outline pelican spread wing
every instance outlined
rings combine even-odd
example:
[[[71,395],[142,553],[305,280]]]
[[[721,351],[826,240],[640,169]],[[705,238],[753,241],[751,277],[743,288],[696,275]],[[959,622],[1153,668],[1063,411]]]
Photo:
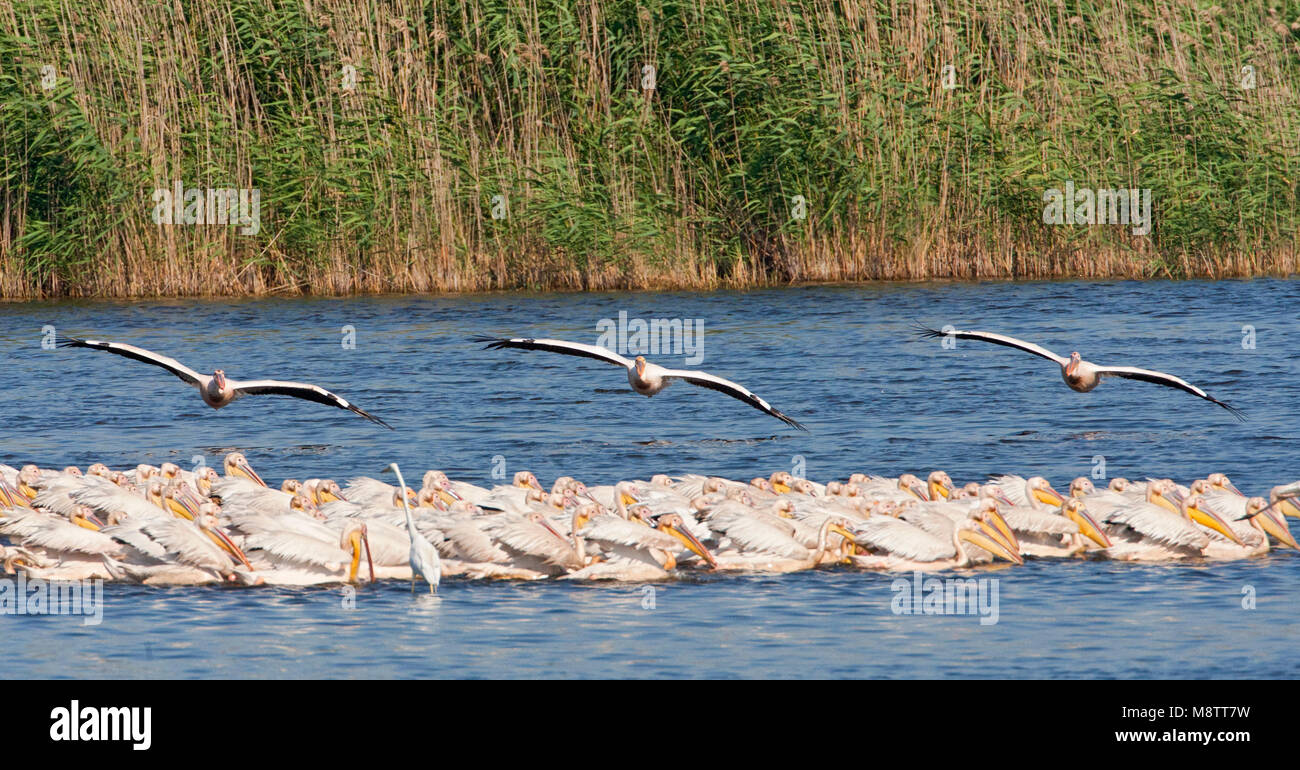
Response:
[[[1099,376],[1114,376],[1157,384],[1185,391],[1218,405],[1232,413],[1239,420],[1245,420],[1244,414],[1241,410],[1211,396],[1203,390],[1175,376],[1166,373],[1134,367],[1109,367],[1097,366],[1096,371]]]
[[[674,552],[681,548],[681,542],[666,533],[644,525],[625,520],[613,515],[602,515],[594,518],[578,533],[587,539],[614,544],[636,549],[643,548],[657,548],[665,551]]]
[[[26,546],[47,548],[52,551],[65,551],[96,555],[120,553],[121,547],[116,541],[100,532],[84,528],[65,520],[55,518],[40,512],[22,512],[10,510],[0,526],[0,534],[7,535]]]
[[[1062,357],[1045,348],[1016,338],[994,333],[979,331],[967,331],[955,330],[947,332],[932,329],[924,326],[919,326],[919,335],[924,338],[942,338],[950,336],[959,339],[981,341],[1018,349],[1055,362],[1063,367],[1070,361],[1066,358]]]
[[[77,347],[104,351],[138,361],[151,364],[167,370],[186,383],[192,385],[200,385],[200,374],[172,358],[141,348],[129,344],[88,340],[70,337],[57,337],[55,345],[59,347]]]
[[[348,410],[375,423],[393,430],[392,426],[358,407],[340,396],[318,386],[305,383],[271,380],[256,380],[254,381],[230,381],[237,398],[244,395],[280,395],[289,396]]]
[[[1105,517],[1106,523],[1122,524],[1161,544],[1173,547],[1193,548],[1199,550],[1205,548],[1209,543],[1209,536],[1199,530],[1190,522],[1180,516],[1153,505],[1145,503],[1138,503],[1113,511]]]
[[[854,525],[854,534],[859,543],[883,550],[895,556],[908,560],[928,562],[951,558],[957,554],[952,543],[943,540],[922,529],[904,521],[885,516],[874,516],[867,520]]]
[[[470,341],[488,343],[484,349],[492,349],[513,348],[525,350],[539,350],[595,359],[627,368],[631,367],[633,362],[603,347],[552,339],[514,338],[498,338],[487,336],[475,336]]]
[[[767,402],[739,384],[703,371],[665,369],[664,377],[682,380],[691,384],[723,393],[746,403],[755,408],[781,420],[787,424],[800,430],[808,430],[805,426],[774,408]]]
[[[273,532],[265,532],[249,535],[245,540],[245,548],[250,551],[261,550],[273,556],[307,566],[316,566],[331,570],[338,570],[350,560],[350,555],[333,543],[323,541],[302,533],[284,530]]]

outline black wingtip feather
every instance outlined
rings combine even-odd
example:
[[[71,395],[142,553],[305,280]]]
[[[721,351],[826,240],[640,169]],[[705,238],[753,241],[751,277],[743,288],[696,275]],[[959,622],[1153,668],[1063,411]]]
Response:
[[[1216,399],[1211,399],[1216,404],[1229,411],[1238,422],[1245,422],[1247,419],[1244,411],[1238,408]]]
[[[387,428],[390,430],[395,430],[392,426],[383,420],[353,405],[349,406],[349,410],[372,422]]]
[[[58,335],[54,338],[56,347],[89,347],[85,340],[69,336]]]
[[[927,339],[942,338],[948,336],[945,332],[931,328],[915,320],[914,325],[914,331],[918,339]]]
[[[502,349],[510,346],[511,338],[503,337],[496,337],[485,335],[477,335],[470,338],[470,342],[481,343],[486,343],[483,349],[487,350],[492,349]]]

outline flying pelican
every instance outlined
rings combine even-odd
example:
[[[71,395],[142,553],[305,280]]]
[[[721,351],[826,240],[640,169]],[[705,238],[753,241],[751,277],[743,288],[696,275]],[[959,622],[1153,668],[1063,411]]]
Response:
[[[412,573],[411,584],[413,593],[415,576],[418,575],[426,581],[431,593],[436,593],[441,577],[441,569],[440,558],[436,549],[417,529],[405,494],[398,495],[404,510],[408,534],[411,541],[409,559]],[[397,463],[392,463],[384,470],[395,474],[401,488],[405,493],[409,493]]]
[[[807,430],[803,425],[772,407],[764,400],[739,384],[702,371],[668,369],[649,362],[641,355],[631,361],[602,347],[551,339],[511,338],[499,338],[480,336],[471,339],[475,342],[488,343],[485,349],[515,348],[525,350],[541,350],[569,355],[591,358],[620,366],[627,370],[628,381],[636,392],[649,397],[654,396],[677,379],[729,395],[800,430]]]
[[[1239,420],[1245,420],[1244,412],[1207,394],[1204,390],[1170,374],[1136,367],[1104,367],[1082,360],[1078,352],[1072,352],[1068,359],[1040,346],[1004,335],[980,331],[940,331],[921,326],[919,332],[922,338],[943,338],[951,336],[957,339],[976,340],[1014,348],[1051,360],[1061,367],[1063,379],[1070,388],[1078,392],[1092,391],[1104,377],[1113,376],[1152,383],[1185,391],[1224,408]]]
[[[228,379],[222,369],[216,369],[212,375],[200,374],[172,358],[128,344],[62,337],[56,340],[57,346],[85,348],[107,352],[160,367],[177,376],[181,381],[198,389],[204,402],[216,410],[239,398],[248,395],[285,395],[348,410],[375,423],[391,429],[390,425],[337,395],[316,385],[296,382],[272,380],[257,380],[243,381]]]

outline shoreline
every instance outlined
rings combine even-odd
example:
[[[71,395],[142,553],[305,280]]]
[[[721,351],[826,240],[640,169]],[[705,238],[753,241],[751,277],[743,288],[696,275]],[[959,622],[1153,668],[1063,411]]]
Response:
[[[418,280],[409,274],[398,279],[346,276],[344,271],[314,272],[297,281],[248,280],[209,290],[196,283],[172,284],[164,290],[153,281],[142,277],[125,280],[125,286],[102,284],[45,291],[27,284],[11,270],[0,269],[0,302],[85,300],[246,299],[285,297],[326,297],[333,298],[420,295],[458,296],[516,293],[684,292],[743,291],[820,286],[925,283],[967,283],[1049,281],[1249,280],[1259,278],[1290,279],[1300,274],[1300,255],[1289,249],[1275,251],[1264,259],[1243,257],[1226,263],[1187,260],[1177,272],[1129,263],[1126,269],[1096,270],[1032,270],[1026,271],[966,269],[924,270],[917,266],[852,266],[799,270],[793,275],[782,276],[742,269],[731,275],[685,274],[673,268],[627,275],[604,273],[582,275],[573,270],[544,281],[506,282],[493,275],[471,277],[454,274],[448,278]]]

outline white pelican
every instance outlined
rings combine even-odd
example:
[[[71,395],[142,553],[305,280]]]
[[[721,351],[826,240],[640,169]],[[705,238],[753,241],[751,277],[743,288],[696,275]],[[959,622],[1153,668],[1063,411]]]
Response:
[[[1072,497],[1069,501],[1056,491],[1044,477],[1036,476],[1026,479],[1012,474],[995,478],[990,486],[1004,500],[1011,502],[1013,506],[1002,511],[1003,517],[1016,533],[1021,544],[1021,554],[1044,557],[1069,557],[1087,549],[1086,537],[1102,549],[1114,545],[1099,523],[1087,510],[1078,497]],[[1071,485],[1071,493],[1082,495],[1084,488],[1077,478]]]
[[[374,582],[376,574],[367,525],[363,522],[353,520],[345,522],[341,531],[337,532],[321,525],[318,532],[300,527],[292,527],[256,532],[245,537],[245,545],[252,552],[262,552],[259,556],[267,582],[274,585],[312,585],[344,582],[356,584],[362,550],[365,552],[370,581]],[[288,517],[277,517],[274,521],[278,524],[289,523]],[[254,521],[245,521],[246,526],[254,525]]]
[[[1270,508],[1276,506],[1287,516],[1300,518],[1300,504],[1297,500],[1300,496],[1300,480],[1287,485],[1274,486],[1270,492]]]
[[[348,410],[375,423],[391,429],[390,425],[337,395],[316,385],[296,382],[272,380],[257,380],[243,381],[228,379],[222,369],[216,369],[212,375],[203,375],[169,357],[128,344],[62,337],[56,340],[57,346],[84,348],[103,351],[160,367],[172,373],[185,383],[198,389],[204,402],[216,410],[245,395],[280,395],[293,397]]]
[[[988,511],[997,512],[992,500],[976,501],[967,515],[955,520],[943,514],[930,514],[914,509],[905,510],[908,520],[878,515],[861,522],[855,522],[852,529],[857,547],[867,552],[850,556],[850,561],[860,567],[898,571],[936,571],[964,567],[997,559],[1023,564],[1018,548],[1006,541],[1000,529],[981,518]]]
[[[410,539],[409,561],[412,574],[411,584],[413,592],[415,576],[419,576],[428,584],[430,593],[436,593],[441,577],[441,569],[440,558],[436,549],[417,529],[405,494],[399,494],[404,511],[408,535]],[[391,463],[385,470],[395,474],[402,490],[409,493],[397,463]]]
[[[1100,552],[1106,558],[1128,561],[1162,561],[1201,556],[1211,542],[1211,530],[1240,545],[1241,541],[1216,512],[1200,506],[1200,495],[1179,498],[1174,484],[1166,479],[1148,481],[1145,498],[1136,502],[1120,494],[1108,491],[1089,496],[1087,505],[1101,510],[1100,520],[1110,528],[1108,532],[1114,544]]]
[[[1082,360],[1078,352],[1072,352],[1068,359],[1040,346],[1004,335],[980,331],[952,331],[947,333],[921,326],[920,333],[923,338],[944,338],[949,336],[959,339],[980,341],[1015,348],[1055,362],[1061,367],[1063,379],[1070,388],[1078,392],[1087,392],[1093,390],[1103,378],[1112,376],[1152,383],[1181,390],[1218,405],[1232,413],[1238,420],[1245,420],[1244,414],[1240,410],[1209,395],[1204,390],[1170,374],[1136,367],[1113,367],[1101,366]]]
[[[1271,508],[1262,497],[1245,498],[1228,492],[1206,497],[1206,504],[1226,516],[1227,522],[1241,542],[1236,543],[1221,539],[1213,539],[1203,552],[1208,559],[1237,559],[1266,554],[1270,549],[1270,535],[1286,546],[1296,550],[1300,548],[1281,514]]]
[[[682,516],[672,513],[661,515],[651,526],[610,514],[597,515],[599,504],[587,504],[575,512],[573,523],[573,539],[580,554],[585,553],[585,540],[598,545],[601,551],[601,559],[566,575],[564,579],[585,580],[655,580],[666,578],[677,566],[677,554],[686,549],[716,568],[716,558],[685,528]]]
[[[602,347],[551,339],[511,338],[498,338],[479,336],[471,341],[488,343],[485,349],[512,348],[526,350],[538,350],[590,358],[626,368],[629,384],[638,393],[650,397],[660,392],[674,380],[679,380],[720,392],[742,401],[800,430],[807,430],[803,425],[772,407],[764,400],[737,383],[702,371],[668,369],[649,362],[641,355],[631,361]]]

